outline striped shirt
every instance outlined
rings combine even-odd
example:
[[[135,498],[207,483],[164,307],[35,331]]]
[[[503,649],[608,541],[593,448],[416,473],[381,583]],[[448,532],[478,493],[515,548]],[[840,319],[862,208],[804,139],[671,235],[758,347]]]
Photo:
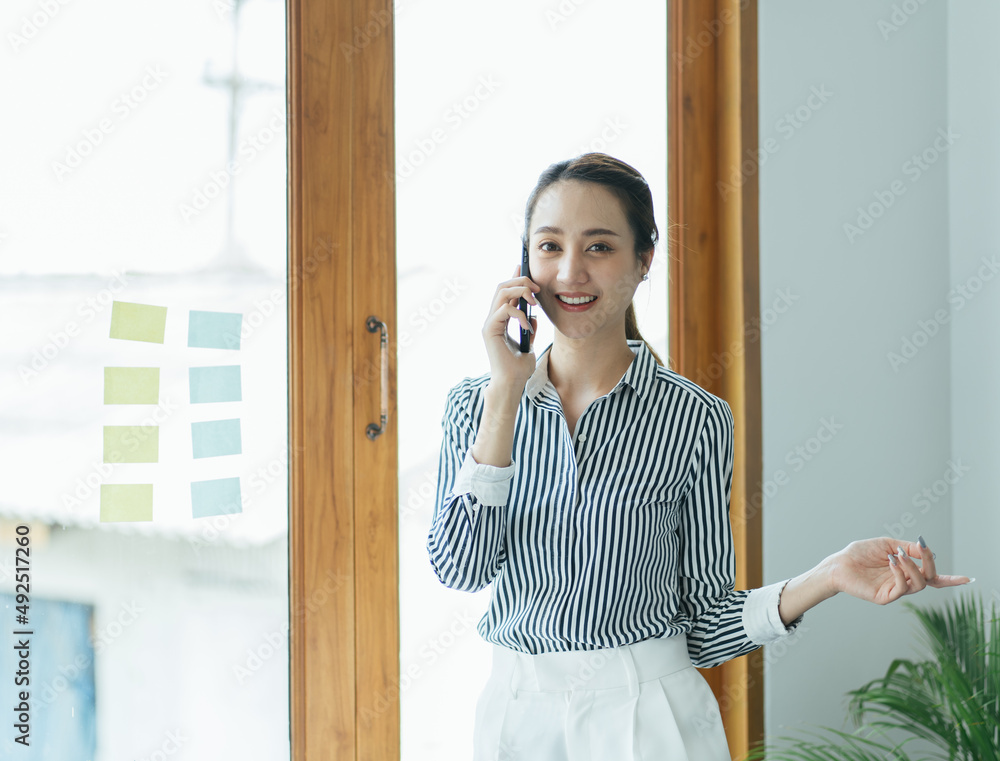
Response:
[[[802,620],[801,615],[786,628],[778,613],[779,596],[787,580],[753,590],[735,590],[735,557],[729,510],[733,468],[734,419],[728,403],[658,363],[642,340],[627,340],[636,356],[614,389],[594,401],[582,413],[571,437],[558,394],[547,373],[550,346],[540,355],[520,401],[515,424],[511,463],[505,467],[477,463],[470,454],[481,418],[489,374],[463,379],[447,393],[435,506],[426,546],[436,575],[450,589],[475,592],[493,583],[490,606],[476,626],[484,640],[526,653],[596,649],[685,634],[692,663],[706,669],[791,634]]]

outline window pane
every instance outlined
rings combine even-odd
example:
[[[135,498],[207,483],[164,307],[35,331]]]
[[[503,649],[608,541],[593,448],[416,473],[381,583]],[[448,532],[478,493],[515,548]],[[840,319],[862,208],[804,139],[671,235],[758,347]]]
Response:
[[[11,48],[0,79],[0,97],[22,116],[6,120],[0,163],[0,346],[6,370],[0,377],[0,457],[4,487],[0,502],[0,589],[5,629],[30,631],[30,748],[17,747],[7,731],[0,756],[63,760],[289,758],[288,640],[285,7],[279,0],[182,1],[165,5],[109,0],[97,5],[19,2],[8,11]],[[15,594],[17,525],[29,539],[30,595],[24,624]],[[8,702],[14,698],[14,653],[4,652],[0,664]]]
[[[395,24],[396,150],[400,452],[401,684],[402,756],[404,761],[470,757],[475,704],[490,672],[490,649],[475,628],[487,608],[491,588],[472,594],[445,589],[432,572],[425,545],[433,509],[446,391],[466,376],[477,376],[490,370],[481,332],[497,283],[510,277],[519,260],[524,204],[540,173],[552,163],[591,151],[607,152],[639,169],[651,186],[660,236],[648,281],[639,286],[634,302],[640,331],[665,361],[667,356],[666,175],[666,21],[664,5],[633,0],[616,3],[533,2],[528,0],[492,5],[443,0],[428,0],[413,7],[399,4]],[[536,357],[552,342],[552,328],[542,312],[531,308],[537,320]]]

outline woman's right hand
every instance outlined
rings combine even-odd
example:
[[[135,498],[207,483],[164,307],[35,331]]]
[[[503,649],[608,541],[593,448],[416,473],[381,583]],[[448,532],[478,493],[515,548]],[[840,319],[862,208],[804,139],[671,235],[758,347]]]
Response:
[[[536,358],[533,351],[534,333],[529,335],[529,352],[522,353],[517,342],[508,335],[507,329],[510,318],[516,319],[521,327],[535,329],[538,321],[533,317],[529,318],[518,307],[519,299],[523,296],[531,305],[539,306],[533,295],[541,288],[526,276],[519,276],[521,265],[517,265],[512,279],[500,283],[495,293],[490,313],[482,332],[491,367],[490,385],[517,392],[522,391],[536,368]]]

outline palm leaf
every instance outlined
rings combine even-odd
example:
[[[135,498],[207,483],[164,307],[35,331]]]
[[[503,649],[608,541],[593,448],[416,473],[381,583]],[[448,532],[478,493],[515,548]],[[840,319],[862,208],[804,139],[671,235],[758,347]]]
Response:
[[[822,729],[840,737],[843,742],[806,742],[789,737],[777,738],[785,743],[758,744],[743,761],[773,760],[788,761],[910,761],[902,746],[915,739],[923,739],[940,751],[940,761],[1000,761],[1000,617],[992,604],[987,617],[979,597],[957,596],[941,609],[924,609],[907,602],[902,604],[918,617],[921,638],[930,656],[926,660],[895,659],[884,675],[850,692],[848,713],[857,730],[850,735],[828,727]],[[903,743],[887,745],[868,739],[875,734],[884,735],[887,730],[901,731],[910,736]]]

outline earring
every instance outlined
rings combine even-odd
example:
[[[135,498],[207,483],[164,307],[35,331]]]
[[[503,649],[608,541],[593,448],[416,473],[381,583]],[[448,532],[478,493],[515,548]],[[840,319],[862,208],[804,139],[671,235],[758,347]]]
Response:
[[[648,273],[644,273],[642,277],[642,281],[644,281],[648,280]]]

